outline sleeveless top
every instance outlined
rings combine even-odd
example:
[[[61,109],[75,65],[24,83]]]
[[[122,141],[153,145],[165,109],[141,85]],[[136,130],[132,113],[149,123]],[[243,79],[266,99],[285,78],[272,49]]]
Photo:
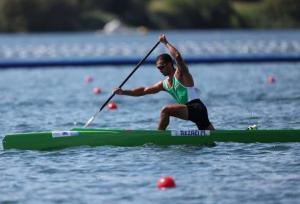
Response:
[[[173,96],[174,99],[180,104],[185,104],[195,99],[199,99],[199,97],[197,91],[195,87],[187,87],[183,85],[177,80],[175,76],[174,76],[172,80],[173,80],[172,87],[169,88],[168,85],[167,80],[169,79],[165,79],[163,82],[163,87],[169,94]]]

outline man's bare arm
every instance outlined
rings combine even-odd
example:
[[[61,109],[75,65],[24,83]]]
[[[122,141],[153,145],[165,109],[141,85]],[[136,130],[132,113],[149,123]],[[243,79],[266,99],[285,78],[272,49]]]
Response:
[[[118,95],[136,96],[141,96],[149,94],[153,94],[158,93],[158,92],[163,90],[162,80],[152,86],[146,87],[140,87],[133,89],[129,90],[125,90],[118,88],[114,89],[113,92]]]
[[[160,42],[162,42],[167,48],[172,56],[175,60],[178,68],[181,73],[189,73],[189,71],[185,63],[184,62],[180,53],[173,45],[168,42],[165,36],[166,35],[160,35]]]

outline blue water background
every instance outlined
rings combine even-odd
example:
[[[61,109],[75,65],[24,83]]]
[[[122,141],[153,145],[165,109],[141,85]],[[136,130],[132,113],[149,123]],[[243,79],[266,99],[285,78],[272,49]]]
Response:
[[[160,147],[149,144],[139,147],[80,147],[48,152],[11,150],[5,151],[0,146],[0,203],[180,203],[298,203],[300,199],[300,145],[296,143],[254,144],[219,143],[214,147],[196,147],[182,146]],[[113,87],[117,87],[135,66],[108,66],[104,67],[57,68],[0,70],[0,140],[9,132],[18,132],[56,130],[67,130],[73,127],[81,127],[97,110],[108,97]],[[300,63],[228,64],[205,64],[191,65],[190,70],[193,75],[202,100],[207,105],[210,119],[217,129],[244,129],[255,123],[259,129],[300,129]],[[136,50],[137,56],[143,56],[157,40],[155,32],[145,36],[139,34],[131,35],[118,34],[101,38],[94,34],[84,33],[80,34],[32,35],[0,36],[2,51],[14,50],[13,54],[1,57],[9,60],[21,58],[22,48],[31,45],[30,50],[45,44],[53,45],[63,43],[72,47],[74,43],[83,44],[100,44],[111,43],[119,46],[124,50],[130,40],[134,42],[140,41],[143,46],[139,47],[139,43],[132,44],[132,49]],[[118,109],[114,111],[104,109],[95,120],[91,127],[138,129],[156,129],[160,109],[164,104],[174,103],[173,99],[165,93],[158,94],[135,98],[131,97],[117,96],[113,99],[118,105]],[[185,42],[188,35],[192,37],[193,41],[209,43],[211,38],[217,38],[219,42],[242,42],[246,39],[263,42],[283,42],[292,46],[293,53],[298,54],[299,32],[292,31],[264,32],[196,32],[170,32],[168,36],[176,43]],[[153,66],[148,65],[141,67],[126,84],[125,88],[151,85],[164,78]],[[163,175],[171,175],[178,186],[174,189],[159,191],[156,187],[156,181]],[[169,129],[188,129],[195,128],[193,123],[171,118]],[[37,56],[28,50],[23,52],[28,57],[41,59],[48,56],[48,50]],[[275,46],[271,52],[286,54],[288,48]],[[92,89],[98,85],[104,91],[98,95],[92,94]],[[94,79],[92,83],[86,84],[83,78],[90,74]],[[267,82],[268,76],[273,76],[276,81],[272,85]],[[151,57],[165,50],[161,46]],[[54,49],[53,57],[58,57],[59,49]],[[73,56],[66,51],[65,58]],[[115,58],[119,54],[110,54]],[[120,44],[123,38],[125,45]],[[89,57],[85,54],[81,57]]]

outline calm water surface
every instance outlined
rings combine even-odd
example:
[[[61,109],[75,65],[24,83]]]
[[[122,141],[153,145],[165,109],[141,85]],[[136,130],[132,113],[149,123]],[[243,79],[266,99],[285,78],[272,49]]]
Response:
[[[5,151],[0,146],[0,203],[99,203],[103,202],[116,203],[271,203],[297,203],[300,199],[300,145],[296,143],[254,144],[219,143],[214,147],[198,147],[180,146],[162,147],[151,145],[139,147],[80,147],[48,152],[11,150]],[[126,66],[122,67],[49,69],[19,70],[13,69],[0,71],[0,125],[0,140],[7,132],[18,132],[50,130],[67,130],[73,127],[81,127],[94,113],[110,94],[111,89],[118,86],[134,67]],[[208,107],[210,119],[218,129],[245,129],[248,125],[257,124],[259,129],[300,129],[300,63],[287,63],[285,64],[240,64],[194,65],[190,67],[200,93],[201,98]],[[116,96],[114,100],[119,107],[116,111],[102,110],[91,127],[139,129],[156,129],[160,109],[164,104],[173,103],[173,99],[165,93],[159,94],[136,98]],[[124,87],[128,88],[153,84],[163,78],[153,66],[143,66],[133,76]],[[171,175],[178,185],[175,189],[160,191],[156,189],[156,181],[163,175]],[[169,129],[183,128],[188,129],[196,127],[190,122],[172,119],[170,123]],[[93,75],[94,81],[88,85],[83,82],[86,75]],[[104,91],[98,95],[93,95],[92,90],[97,85]],[[271,75],[277,80],[274,84],[268,84],[266,78]]]

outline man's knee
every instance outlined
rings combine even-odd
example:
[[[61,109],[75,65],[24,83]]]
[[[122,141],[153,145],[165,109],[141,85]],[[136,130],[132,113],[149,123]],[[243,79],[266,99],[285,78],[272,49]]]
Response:
[[[171,109],[169,106],[164,106],[163,108],[162,106],[160,113],[164,115],[170,115]]]

